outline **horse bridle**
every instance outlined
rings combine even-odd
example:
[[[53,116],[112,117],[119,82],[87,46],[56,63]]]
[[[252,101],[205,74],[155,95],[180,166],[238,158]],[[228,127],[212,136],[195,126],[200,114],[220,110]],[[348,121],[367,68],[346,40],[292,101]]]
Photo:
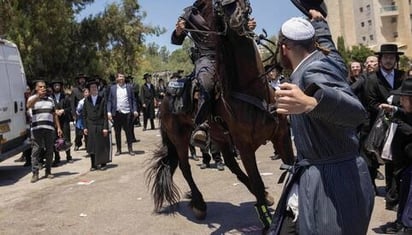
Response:
[[[226,29],[228,24],[229,24],[229,27],[233,29],[240,36],[247,36],[251,34],[251,32],[248,28],[247,25],[249,18],[250,14],[252,13],[252,9],[249,0],[242,0],[244,1],[236,0],[214,0],[214,8],[216,13],[221,17],[225,18],[224,22]],[[229,23],[226,21],[228,21],[228,17],[232,17],[233,14],[236,14],[236,21],[240,23],[234,26]],[[227,14],[227,11],[231,9],[226,9],[227,7],[231,5],[232,4],[240,4],[240,11],[237,11],[237,7],[233,9],[233,12],[228,12],[231,14]]]

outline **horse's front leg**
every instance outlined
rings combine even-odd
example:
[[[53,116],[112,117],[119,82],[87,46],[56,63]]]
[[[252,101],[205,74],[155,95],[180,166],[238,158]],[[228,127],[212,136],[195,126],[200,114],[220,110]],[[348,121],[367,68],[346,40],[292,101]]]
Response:
[[[200,191],[195,183],[193,178],[192,175],[188,157],[188,146],[190,145],[186,145],[186,147],[183,147],[179,148],[178,152],[179,156],[179,167],[182,172],[182,173],[190,188],[191,192],[191,197],[190,206],[192,209],[194,214],[197,219],[201,220],[205,219],[205,218],[207,214],[207,206]]]
[[[255,207],[259,217],[264,226],[265,232],[269,227],[272,221],[271,215],[268,208],[267,199],[267,194],[265,190],[264,184],[259,172],[256,162],[255,152],[243,147],[239,149],[242,161],[247,173],[249,177],[250,185],[252,192],[255,196],[257,200]]]

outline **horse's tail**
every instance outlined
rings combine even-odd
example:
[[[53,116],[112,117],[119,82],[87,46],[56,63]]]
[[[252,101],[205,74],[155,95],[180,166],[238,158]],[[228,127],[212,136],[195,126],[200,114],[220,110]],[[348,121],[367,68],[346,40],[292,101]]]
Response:
[[[180,192],[177,186],[173,181],[173,175],[178,165],[178,156],[176,148],[172,143],[164,130],[161,130],[162,140],[162,144],[154,152],[153,156],[150,160],[149,168],[146,171],[146,183],[149,188],[151,184],[151,193],[153,197],[154,201],[154,207],[156,212],[160,211],[164,203],[167,202],[171,205],[178,203],[180,199]]]

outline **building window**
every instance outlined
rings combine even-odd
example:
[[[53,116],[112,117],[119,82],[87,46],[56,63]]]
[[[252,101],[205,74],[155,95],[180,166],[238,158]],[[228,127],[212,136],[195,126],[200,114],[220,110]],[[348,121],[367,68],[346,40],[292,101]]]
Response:
[[[363,11],[363,7],[360,7],[359,10],[362,14]]]
[[[372,26],[372,20],[368,20],[368,25],[371,26]]]
[[[374,36],[373,35],[369,35],[369,38],[372,42],[374,40]]]
[[[361,27],[364,27],[365,25],[365,23],[363,22],[361,22]]]
[[[366,10],[369,12],[371,9],[370,5],[369,4],[366,6]]]
[[[362,38],[363,41],[366,41],[366,37],[364,35]]]

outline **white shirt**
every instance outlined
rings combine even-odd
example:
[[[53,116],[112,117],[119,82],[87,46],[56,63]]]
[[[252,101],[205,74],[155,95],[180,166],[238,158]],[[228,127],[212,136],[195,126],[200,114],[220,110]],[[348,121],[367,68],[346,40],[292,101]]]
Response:
[[[58,102],[59,104],[60,100],[60,93],[54,93],[54,95],[56,102]]]
[[[125,114],[130,113],[130,107],[128,99],[126,85],[124,84],[123,86],[117,85],[116,95],[117,99],[117,104],[116,111],[120,112]]]
[[[394,86],[394,70],[390,70],[392,71],[388,73],[386,72],[382,69],[380,69],[382,74],[385,78],[388,83],[389,83],[392,89]]]
[[[97,97],[99,96],[95,95],[97,96],[91,96],[92,102],[94,107],[96,105]]]

